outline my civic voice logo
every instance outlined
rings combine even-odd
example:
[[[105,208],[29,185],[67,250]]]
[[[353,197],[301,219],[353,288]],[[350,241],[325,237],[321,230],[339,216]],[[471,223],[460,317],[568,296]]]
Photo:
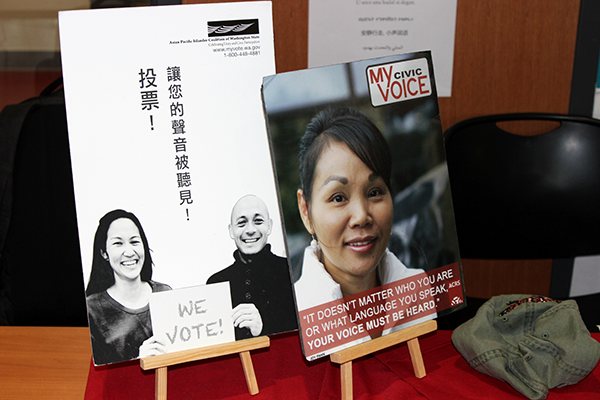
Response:
[[[414,59],[416,60],[403,61],[367,67],[367,77],[372,106],[379,106],[428,96],[432,93],[428,62],[426,58]]]

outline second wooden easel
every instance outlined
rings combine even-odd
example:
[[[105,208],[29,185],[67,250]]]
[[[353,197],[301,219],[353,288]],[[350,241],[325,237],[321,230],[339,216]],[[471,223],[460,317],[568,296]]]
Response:
[[[395,345],[400,343],[407,342],[408,348],[416,378],[423,378],[426,374],[425,368],[418,340],[418,337],[437,330],[437,321],[431,320],[366,342],[330,355],[330,360],[335,363],[340,364],[341,372],[341,396],[342,400],[353,400],[353,394],[352,361],[364,356]]]
[[[258,394],[259,390],[250,354],[251,350],[263,348],[270,346],[270,340],[268,336],[262,336],[254,338],[248,339],[217,345],[154,356],[140,359],[140,364],[142,369],[147,370],[155,369],[155,400],[167,400],[167,367],[188,362],[223,356],[238,353],[240,357],[244,374],[250,395]]]

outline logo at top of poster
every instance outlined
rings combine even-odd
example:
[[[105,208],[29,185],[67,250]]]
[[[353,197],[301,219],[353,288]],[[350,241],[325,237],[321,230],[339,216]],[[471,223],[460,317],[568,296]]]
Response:
[[[377,65],[368,67],[366,71],[367,75],[368,84],[372,105],[376,107],[383,105],[429,96],[432,94],[432,80],[429,72],[428,61],[424,57],[419,59],[409,60]]]
[[[238,20],[216,21],[207,21],[208,37],[235,36],[243,35],[258,34],[259,32],[259,23],[258,19],[249,19],[245,20]]]

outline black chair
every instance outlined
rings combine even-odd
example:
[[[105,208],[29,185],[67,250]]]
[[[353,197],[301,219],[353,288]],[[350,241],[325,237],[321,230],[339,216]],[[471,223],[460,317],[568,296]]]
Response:
[[[62,84],[62,77],[46,88],[41,95],[18,104],[6,106],[0,113],[0,325],[43,326],[88,326],[74,196],[64,97],[62,90],[54,91]]]
[[[590,118],[560,115],[527,113],[495,115],[469,119],[451,126],[445,133],[447,159],[461,258],[488,259],[553,259],[559,261],[580,256],[600,254],[600,121]],[[523,136],[510,133],[497,126],[500,121],[553,121],[560,126],[549,132],[533,136]],[[565,286],[570,284],[559,277],[566,274],[558,267],[565,262],[553,263],[550,295],[557,298],[568,296]],[[600,301],[597,296],[591,296],[588,316],[584,310],[588,308],[583,298],[579,305],[588,328],[600,323]],[[468,312],[470,318],[485,299],[469,299],[474,306]],[[519,271],[515,271],[515,279],[519,278]]]

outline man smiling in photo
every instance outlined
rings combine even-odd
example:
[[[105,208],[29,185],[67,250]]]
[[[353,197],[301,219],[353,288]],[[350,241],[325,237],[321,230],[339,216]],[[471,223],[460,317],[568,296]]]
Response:
[[[296,315],[287,260],[272,253],[270,244],[267,243],[273,224],[266,205],[263,200],[253,195],[246,195],[237,201],[232,211],[229,232],[237,247],[233,254],[235,261],[232,265],[211,276],[206,284],[229,281],[233,308],[232,315],[235,328],[236,340],[240,339],[289,331],[297,328]]]

